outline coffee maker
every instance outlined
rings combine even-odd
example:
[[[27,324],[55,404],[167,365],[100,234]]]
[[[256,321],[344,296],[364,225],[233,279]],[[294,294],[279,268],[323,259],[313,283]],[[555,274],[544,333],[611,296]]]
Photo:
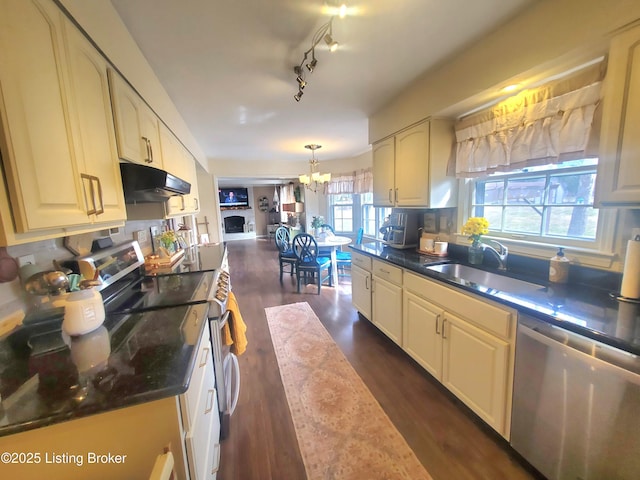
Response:
[[[418,212],[411,212],[409,213],[391,213],[379,231],[383,234],[383,243],[393,248],[402,249],[406,249],[416,247],[418,243]]]

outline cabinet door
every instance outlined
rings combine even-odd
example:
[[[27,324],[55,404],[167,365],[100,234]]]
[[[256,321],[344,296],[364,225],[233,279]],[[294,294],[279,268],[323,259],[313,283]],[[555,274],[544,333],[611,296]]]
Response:
[[[396,205],[400,207],[406,207],[429,206],[429,124],[425,122],[397,134],[395,138],[395,187]]]
[[[80,174],[76,163],[70,121],[68,97],[69,88],[62,34],[62,14],[52,3],[38,0],[16,0],[3,2],[0,24],[0,109],[2,116],[2,154],[7,184],[9,191],[16,232],[27,232],[42,229],[86,224],[90,222],[85,210]]]
[[[432,375],[440,381],[442,377],[442,324],[444,317],[444,310],[430,303],[418,296],[405,290],[403,300],[403,349]]]
[[[107,63],[83,35],[69,22],[65,22],[65,30],[67,43],[74,117],[74,137],[78,159],[82,158],[81,169],[85,182],[83,190],[87,211],[96,211],[95,221],[103,222],[122,221],[126,220],[126,211],[116,145],[107,75]]]
[[[595,201],[597,206],[640,206],[640,168],[638,168],[638,154],[640,150],[640,26],[621,34],[612,40],[608,63],[603,104],[603,117]]]
[[[443,368],[442,383],[486,422],[502,435],[508,438],[506,427],[507,406],[509,375],[509,344],[471,325],[446,311],[443,329]]]
[[[357,266],[352,264],[351,268],[352,290],[352,305],[366,318],[371,320],[371,273]]]
[[[195,160],[175,136],[166,126],[162,126],[161,131],[161,144],[164,167],[167,171],[191,184],[191,190],[188,195],[171,197],[167,202],[168,214],[170,216],[193,214],[199,212],[199,205],[196,168],[195,164]]]
[[[153,111],[147,106],[141,98],[125,81],[122,77],[113,70],[109,69],[109,81],[111,92],[111,99],[114,116],[118,154],[121,159],[133,162],[152,166],[156,168],[163,168],[160,143],[159,122]]]
[[[372,320],[375,325],[392,340],[399,345],[402,345],[402,287],[393,284],[374,275],[373,280],[373,303]]]
[[[389,138],[373,145],[372,153],[373,159],[373,202],[375,206],[382,207],[389,207],[394,205],[395,187],[394,167],[395,163],[395,138]]]

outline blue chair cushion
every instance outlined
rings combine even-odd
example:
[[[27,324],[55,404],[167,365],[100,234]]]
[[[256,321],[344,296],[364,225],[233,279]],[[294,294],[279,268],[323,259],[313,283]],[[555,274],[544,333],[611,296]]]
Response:
[[[351,253],[349,252],[345,252],[340,251],[336,252],[336,259],[339,261],[351,261]]]
[[[295,254],[291,248],[288,249],[280,253],[280,257],[283,258],[291,258],[296,259],[296,258]]]

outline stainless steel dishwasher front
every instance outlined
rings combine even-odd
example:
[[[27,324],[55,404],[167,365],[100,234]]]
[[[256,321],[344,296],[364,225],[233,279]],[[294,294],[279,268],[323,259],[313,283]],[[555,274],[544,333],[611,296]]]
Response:
[[[511,446],[547,478],[579,480],[625,479],[636,480],[640,478],[640,358],[636,356],[539,320],[520,315],[517,335],[511,439]]]

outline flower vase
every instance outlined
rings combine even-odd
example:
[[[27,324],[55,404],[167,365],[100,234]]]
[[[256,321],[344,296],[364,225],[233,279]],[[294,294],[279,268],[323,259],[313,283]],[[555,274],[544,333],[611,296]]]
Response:
[[[484,253],[481,243],[477,241],[474,241],[468,249],[468,263],[475,265],[480,265],[483,263],[483,259]]]

